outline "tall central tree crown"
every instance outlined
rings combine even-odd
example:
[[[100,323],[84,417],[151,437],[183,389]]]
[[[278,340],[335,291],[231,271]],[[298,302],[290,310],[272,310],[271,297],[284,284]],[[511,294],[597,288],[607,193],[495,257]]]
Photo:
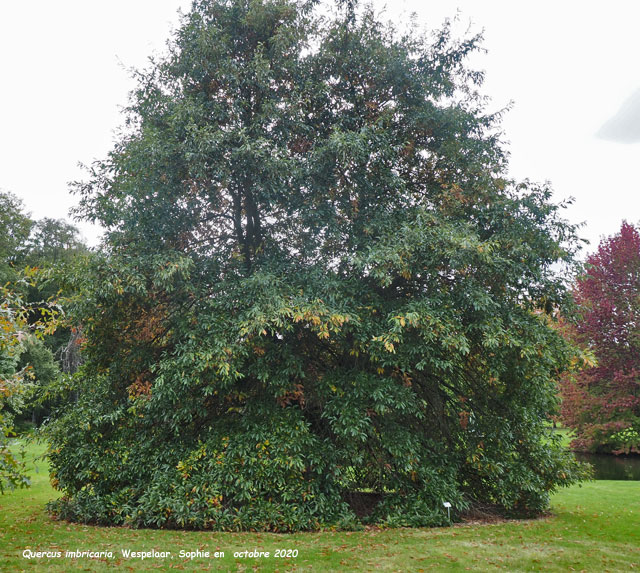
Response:
[[[89,180],[78,185],[81,215],[108,228],[102,258],[79,279],[82,294],[71,311],[83,331],[86,362],[73,382],[78,397],[50,426],[54,480],[66,496],[51,509],[62,517],[94,522],[223,529],[307,530],[330,524],[355,525],[359,518],[395,525],[431,525],[446,522],[443,500],[462,510],[474,503],[490,503],[510,511],[536,512],[546,507],[548,492],[579,477],[578,469],[547,434],[544,420],[555,408],[554,377],[568,365],[574,352],[550,327],[549,309],[564,302],[565,283],[552,273],[552,265],[573,260],[574,229],[561,219],[548,189],[509,182],[495,114],[486,114],[476,89],[483,77],[465,68],[465,56],[477,49],[478,37],[454,40],[448,25],[428,39],[412,30],[403,36],[377,21],[372,8],[349,5],[334,18],[317,16],[316,2],[199,0],[176,33],[167,56],[142,73],[127,116],[128,127],[107,159],[94,165]],[[375,491],[373,507],[357,507],[365,489]]]

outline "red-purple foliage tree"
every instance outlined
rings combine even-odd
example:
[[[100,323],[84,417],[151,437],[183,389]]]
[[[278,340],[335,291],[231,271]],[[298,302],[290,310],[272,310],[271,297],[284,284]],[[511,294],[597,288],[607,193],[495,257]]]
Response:
[[[597,365],[584,370],[570,379],[563,380],[562,387],[563,400],[562,413],[564,423],[575,429],[577,436],[572,445],[577,449],[618,453],[640,452],[640,234],[634,226],[624,222],[619,233],[601,241],[597,251],[587,259],[588,272],[578,280],[575,289],[575,298],[580,310],[579,317],[575,324],[574,334],[578,341],[591,349],[597,360]]]

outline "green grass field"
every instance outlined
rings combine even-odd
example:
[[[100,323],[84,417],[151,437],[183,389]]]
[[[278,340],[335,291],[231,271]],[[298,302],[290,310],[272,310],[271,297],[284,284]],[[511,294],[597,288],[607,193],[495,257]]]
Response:
[[[561,439],[561,444],[567,449],[569,449],[570,443],[574,438],[573,430],[569,428],[563,427],[559,425],[553,430],[554,434],[559,435]]]
[[[360,532],[328,532],[281,535],[276,534],[191,532],[92,527],[51,521],[44,510],[45,503],[56,495],[49,485],[45,463],[30,461],[33,488],[11,492],[0,498],[0,571],[40,570],[45,571],[158,570],[287,571],[479,571],[640,571],[640,482],[598,481],[561,491],[554,496],[552,505],[553,515],[544,519],[430,529],[367,530]],[[171,557],[143,559],[123,557],[121,550],[171,552]],[[114,558],[65,557],[65,551],[112,551]],[[61,558],[23,558],[24,550],[61,552]],[[269,558],[234,557],[234,552],[255,551],[270,552]],[[179,551],[210,551],[211,557],[180,558]],[[273,557],[277,549],[297,551],[297,557]],[[44,448],[31,445],[28,449],[30,459]],[[223,558],[212,557],[215,551],[225,552]]]

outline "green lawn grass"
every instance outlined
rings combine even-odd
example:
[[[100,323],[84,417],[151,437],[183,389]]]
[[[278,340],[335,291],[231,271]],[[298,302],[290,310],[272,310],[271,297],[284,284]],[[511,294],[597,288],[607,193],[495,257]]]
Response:
[[[292,571],[476,571],[640,571],[640,482],[600,481],[560,491],[553,497],[553,515],[544,519],[430,529],[367,530],[360,532],[327,532],[286,535],[255,533],[227,533],[138,530],[87,526],[51,521],[44,510],[45,503],[56,495],[49,485],[45,463],[30,461],[33,488],[0,496],[0,571],[36,570],[49,571],[153,570]],[[24,549],[36,551],[113,551],[113,559],[23,558]],[[169,551],[173,559],[124,559],[121,549],[136,551]],[[179,558],[179,551],[224,551],[224,558]],[[270,551],[269,558],[234,558],[234,551]],[[275,549],[298,550],[297,558],[274,558]],[[44,447],[31,445],[28,449],[31,458]]]
[[[553,433],[561,437],[561,443],[564,448],[569,449],[570,443],[575,437],[573,430],[570,428],[563,427],[559,425],[554,430],[553,428]]]

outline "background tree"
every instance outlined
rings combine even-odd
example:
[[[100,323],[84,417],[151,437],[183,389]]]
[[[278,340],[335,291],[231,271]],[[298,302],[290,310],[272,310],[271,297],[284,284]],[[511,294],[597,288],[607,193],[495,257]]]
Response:
[[[28,240],[24,245],[24,254],[20,262],[35,266],[49,266],[68,261],[79,253],[87,251],[87,247],[80,237],[79,230],[73,225],[62,219],[54,219],[45,217],[34,223]]]
[[[104,250],[76,278],[77,298],[70,311],[82,332],[85,361],[73,380],[77,401],[66,401],[49,428],[53,482],[65,495],[50,507],[60,517],[98,523],[226,529],[305,530],[327,524],[356,525],[356,513],[390,525],[445,524],[444,500],[461,510],[473,503],[490,504],[509,512],[534,513],[546,507],[550,490],[580,478],[580,468],[550,435],[544,421],[556,407],[554,378],[568,366],[575,351],[551,328],[548,310],[566,299],[565,281],[553,273],[554,264],[572,262],[575,237],[546,188],[508,181],[496,115],[487,114],[477,88],[483,77],[463,65],[479,38],[453,39],[448,26],[429,37],[414,30],[402,36],[376,19],[372,9],[347,2],[334,19],[316,16],[313,2],[197,0],[171,42],[167,56],[139,74],[123,134],[106,160],[93,164],[88,180],[77,185],[80,215],[107,228]],[[357,509],[364,488],[374,491],[375,507]]]
[[[77,265],[83,266],[79,259],[92,256],[76,227],[63,219],[44,218],[34,222],[29,237],[16,260],[17,266],[36,269],[35,280],[30,281],[28,288],[24,294],[25,300],[31,307],[29,322],[35,322],[39,320],[42,307],[48,305],[52,301],[71,295],[65,291],[66,275],[74,271],[69,270]],[[44,345],[56,358],[61,367],[63,360],[62,355],[69,346],[71,340],[76,338],[71,328],[59,322],[55,331],[41,341],[32,338],[27,346],[28,351],[22,360],[33,359],[34,369],[42,375],[38,379],[53,380],[51,376],[51,359],[45,355],[45,349],[40,350],[35,347]]]
[[[24,370],[17,370],[20,348],[20,340],[19,336],[21,323],[20,311],[16,307],[16,299],[2,286],[0,304],[0,493],[4,493],[6,487],[27,486],[29,483],[24,466],[17,454],[10,449],[10,438],[14,436],[13,429],[14,413],[20,409],[25,391]]]
[[[16,281],[20,278],[22,270],[27,266],[41,268],[48,268],[69,261],[79,254],[86,253],[87,248],[76,227],[62,219],[45,218],[35,221],[25,212],[23,202],[11,192],[0,191],[0,280],[2,285],[9,281]]]
[[[51,354],[42,343],[42,339],[51,334],[56,327],[56,312],[45,307],[38,322],[29,324],[28,319],[30,309],[24,302],[17,290],[2,286],[0,290],[0,494],[5,492],[6,488],[25,487],[29,485],[24,464],[20,459],[23,453],[22,446],[11,442],[11,438],[16,436],[14,425],[16,418],[24,409],[29,398],[29,393],[35,382],[52,382],[57,372],[57,368]]]
[[[87,255],[87,248],[79,236],[78,229],[65,221],[46,218],[35,221],[25,211],[21,200],[10,192],[0,192],[0,285],[4,287],[2,292],[5,316],[5,326],[11,334],[7,340],[20,336],[20,345],[5,343],[3,359],[5,363],[6,389],[13,388],[11,400],[4,401],[3,413],[19,426],[27,420],[39,422],[47,411],[46,404],[37,405],[33,402],[34,392],[26,393],[23,373],[28,372],[31,382],[28,386],[36,392],[42,385],[53,383],[60,374],[54,355],[62,362],[62,352],[75,337],[69,328],[48,328],[46,334],[35,336],[32,331],[41,331],[43,317],[49,317],[56,312],[53,299],[59,296],[64,274],[63,267],[81,255]]]
[[[587,271],[576,283],[575,296],[579,309],[579,316],[573,327],[575,340],[594,351],[598,364],[566,379],[563,384],[563,402],[562,413],[564,422],[576,430],[577,437],[573,444],[578,448],[618,453],[640,452],[640,234],[634,226],[624,222],[619,233],[601,241],[597,251],[587,259]]]
[[[15,262],[26,245],[33,223],[29,216],[24,213],[22,201],[12,193],[0,190],[0,285],[5,285],[8,281],[15,280]]]
[[[31,337],[36,338],[44,336],[51,328],[54,323],[41,322],[31,328],[27,322],[28,311],[18,293],[3,286],[0,290],[0,494],[5,492],[6,488],[25,487],[29,485],[24,464],[20,459],[21,451],[19,446],[14,447],[10,439],[15,436],[14,427],[15,416],[22,411],[31,382],[34,378],[33,368],[29,365],[20,366],[20,357],[24,350],[25,341]]]

